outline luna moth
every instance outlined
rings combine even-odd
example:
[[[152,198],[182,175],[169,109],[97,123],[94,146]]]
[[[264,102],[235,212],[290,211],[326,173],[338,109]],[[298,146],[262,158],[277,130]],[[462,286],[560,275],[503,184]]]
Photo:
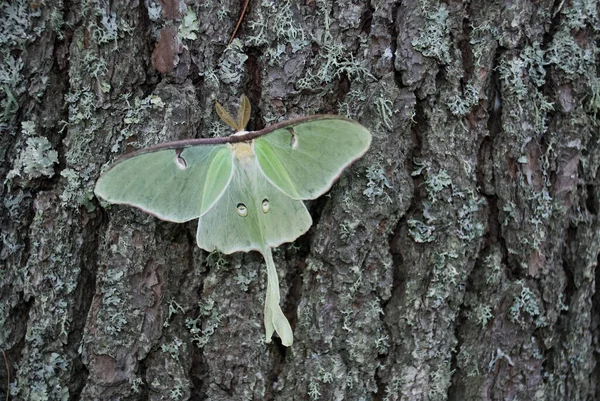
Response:
[[[196,239],[199,247],[209,252],[217,250],[223,253],[258,251],[264,256],[267,269],[267,287],[264,311],[266,342],[270,342],[274,331],[278,334],[283,345],[291,346],[293,342],[292,329],[280,307],[279,284],[271,249],[287,242],[291,242],[308,230],[313,221],[302,200],[314,199],[327,192],[340,173],[368,150],[371,140],[371,133],[357,122],[336,115],[318,115],[299,118],[272,125],[259,131],[247,132],[245,127],[250,117],[250,101],[243,95],[236,120],[217,102],[216,110],[221,119],[237,132],[227,137],[181,140],[161,144],[126,155],[103,174],[96,183],[95,195],[111,203],[131,205],[167,221],[182,223],[199,218]]]

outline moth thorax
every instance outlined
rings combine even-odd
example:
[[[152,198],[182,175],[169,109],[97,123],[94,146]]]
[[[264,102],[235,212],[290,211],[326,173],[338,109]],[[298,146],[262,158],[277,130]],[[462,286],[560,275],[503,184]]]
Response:
[[[233,148],[235,156],[241,163],[248,161],[254,156],[254,152],[250,143],[243,142],[233,144]]]

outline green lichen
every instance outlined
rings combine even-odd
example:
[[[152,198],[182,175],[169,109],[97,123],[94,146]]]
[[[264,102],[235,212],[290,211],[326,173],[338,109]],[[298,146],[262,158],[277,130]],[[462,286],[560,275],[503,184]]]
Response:
[[[526,64],[520,57],[513,57],[515,58],[502,59],[498,70],[500,74],[500,77],[504,83],[504,87],[509,91],[516,95],[518,100],[522,100],[528,93],[526,84],[524,78],[523,71],[526,65]]]
[[[65,351],[71,331],[72,307],[71,300],[77,287],[80,269],[80,261],[67,240],[73,236],[73,221],[57,204],[52,193],[40,192],[36,200],[35,214],[29,228],[37,234],[30,243],[30,255],[25,266],[13,272],[15,275],[11,281],[15,284],[19,283],[24,299],[31,300],[32,308],[28,311],[27,330],[23,343],[20,362],[16,367],[15,382],[11,392],[14,399],[42,400],[58,400],[69,399],[68,377],[73,368],[70,357]]]
[[[477,377],[481,376],[481,372],[478,365],[479,361],[477,357],[470,352],[468,348],[462,348],[457,357],[457,363],[461,370],[466,370],[466,377]]]
[[[162,111],[167,115],[168,113],[168,106],[159,96],[154,94],[143,98],[135,97],[131,102],[128,95],[122,96],[121,100],[127,104],[123,120],[124,124],[119,133],[111,148],[111,152],[115,153],[119,153],[123,152],[122,143],[130,138],[139,134],[140,125],[146,125],[151,119],[151,112]],[[138,145],[142,147],[150,145],[148,142],[142,142]],[[154,138],[148,138],[148,140],[157,140]]]
[[[530,187],[525,190],[527,190],[528,200],[533,207],[531,215],[528,219],[528,223],[534,228],[532,234],[529,238],[525,238],[523,242],[530,245],[530,249],[540,250],[540,246],[545,242],[548,228],[547,223],[553,215],[555,208],[555,204],[550,194],[548,189],[544,188],[540,191],[537,191]]]
[[[436,238],[434,234],[436,227],[433,225],[425,223],[419,220],[414,219],[410,219],[407,221],[408,231],[408,235],[417,243],[426,243],[433,242]]]
[[[320,358],[310,371],[313,372],[308,379],[308,388],[307,395],[314,400],[318,400],[322,398],[322,385],[330,384],[337,380],[342,379],[341,374],[344,369],[339,360],[340,359],[335,358]]]
[[[14,126],[19,106],[19,97],[27,91],[27,81],[23,74],[24,63],[21,55],[29,43],[31,43],[44,32],[46,22],[42,17],[40,8],[34,9],[28,0],[16,0],[8,2],[0,2],[0,128],[4,128],[14,133]],[[40,88],[44,87],[47,77],[40,77]],[[57,1],[57,4],[50,5],[51,10],[61,6]],[[30,92],[33,97],[38,96],[38,93]]]
[[[554,111],[554,104],[548,100],[546,96],[541,92],[541,91],[537,90],[532,92],[532,98],[530,103],[533,107],[533,129],[536,134],[542,134],[547,132],[547,116],[549,112]]]
[[[578,76],[587,74],[595,66],[596,54],[596,49],[592,47],[581,47],[569,31],[564,29],[556,33],[547,51],[546,58],[548,64],[552,64],[565,73],[568,78],[572,79]]]
[[[363,297],[363,292],[365,288],[369,288],[371,282],[363,275],[359,275],[354,283],[347,293],[342,296],[342,300],[340,312],[342,316],[343,325],[342,329],[346,332],[345,345],[349,357],[353,360],[361,363],[367,360],[373,355],[386,352],[387,348],[386,332],[382,325],[382,315],[384,314],[381,304],[382,300],[375,296],[367,298]],[[354,306],[358,298],[365,307],[359,310]],[[355,270],[356,275],[360,274]]]
[[[520,100],[526,99],[530,92],[534,93],[539,92],[534,89],[541,87],[545,82],[546,71],[545,67],[548,63],[545,52],[540,47],[539,42],[535,42],[530,45],[526,46],[520,54],[510,57],[502,58],[498,70],[504,85],[504,89],[513,94]],[[543,97],[541,94],[537,97]]]
[[[6,178],[6,182],[11,182],[17,177],[21,177],[30,180],[42,177],[52,177],[55,173],[54,168],[58,161],[58,153],[53,149],[49,141],[44,137],[36,136],[36,125],[31,121],[26,121],[22,123],[22,136],[27,137],[25,150],[23,149],[14,163]]]
[[[154,22],[158,22],[160,20],[162,12],[162,6],[159,0],[149,0],[147,3],[147,11],[149,19]]]
[[[367,66],[368,64],[366,60],[360,61],[356,60],[354,55],[346,49],[343,43],[334,41],[330,43],[328,42],[320,43],[319,52],[316,57],[311,60],[311,64],[305,76],[297,80],[296,84],[296,88],[300,90],[306,89],[313,90],[319,88],[324,84],[329,84],[340,77],[345,76],[354,81],[360,82],[364,82],[367,78],[374,79]]]
[[[457,212],[458,218],[458,226],[457,233],[459,238],[467,241],[471,241],[479,238],[483,235],[485,227],[482,221],[478,218],[477,213],[480,209],[481,206],[486,204],[485,198],[477,198],[475,194],[471,192],[467,203],[463,204]]]
[[[430,380],[432,385],[429,391],[429,396],[435,399],[439,397],[442,399],[446,398],[448,389],[452,383],[452,375],[453,371],[451,369],[450,362],[449,360],[445,360],[436,367],[430,375]]]
[[[171,357],[172,359],[177,360],[179,359],[180,352],[180,348],[182,348],[184,353],[186,348],[185,344],[179,338],[175,337],[172,341],[168,343],[164,343],[161,345],[161,349],[163,353],[168,353]]]
[[[236,275],[234,276],[234,280],[240,287],[242,291],[248,291],[248,287],[252,282],[256,281],[257,273],[255,269],[250,269],[243,265],[236,269]]]
[[[390,339],[389,335],[380,332],[374,341],[375,341],[375,347],[380,355],[384,355],[388,353],[390,348]]]
[[[436,173],[432,173],[428,171],[426,180],[425,181],[426,189],[427,187],[428,198],[432,204],[436,203],[442,191],[452,186],[452,179],[449,173],[444,169],[442,169]]]
[[[350,271],[354,274],[355,277],[352,284],[348,289],[346,296],[348,300],[352,300],[356,295],[356,294],[362,286],[364,284],[362,271],[359,266],[354,265],[350,267]]]
[[[312,307],[306,303],[302,303],[298,306],[297,311],[297,318],[298,326],[304,328],[306,328],[310,327],[312,314]]]
[[[223,4],[221,8],[217,11],[217,18],[220,22],[221,21],[228,19],[230,14],[230,10],[228,8],[227,9],[225,4]]]
[[[0,65],[0,84],[4,87],[11,88],[15,94],[23,93],[24,85],[22,85],[23,77],[20,71],[23,69],[24,65],[22,58],[9,54],[3,56],[3,61]]]
[[[100,18],[98,22],[92,21],[90,26],[92,35],[92,37],[98,45],[99,44],[109,43],[117,40],[118,36],[118,30],[117,17],[115,13],[108,14],[104,13],[99,13]]]
[[[521,280],[520,280],[515,283],[520,286],[521,290],[519,294],[513,298],[513,303],[509,310],[509,316],[511,321],[524,325],[525,321],[522,315],[525,313],[533,318],[537,327],[541,327],[546,325],[545,320],[545,316],[543,315],[538,302],[537,297],[529,287]]]
[[[451,50],[449,34],[448,21],[449,13],[445,5],[441,3],[436,6],[431,6],[428,1],[422,1],[422,11],[425,16],[425,28],[419,30],[419,36],[413,39],[411,43],[413,47],[425,56],[434,58],[444,64],[450,64],[451,58],[450,54]]]
[[[459,116],[464,116],[470,113],[473,107],[479,103],[479,89],[471,83],[468,83],[464,89],[463,94],[455,94],[453,98],[449,100],[448,106],[452,114]]]
[[[415,168],[411,173],[411,177],[416,177],[421,175],[428,171],[429,165],[426,161],[419,159],[416,158],[412,161],[415,166]]]
[[[356,228],[359,226],[360,222],[359,220],[354,220],[352,221],[346,221],[340,224],[340,239],[347,241],[351,239],[354,236]]]
[[[82,71],[88,76],[93,77],[100,81],[100,82],[104,82],[105,76],[108,72],[108,63],[105,59],[101,57],[96,53],[90,51],[86,51],[83,56]]]
[[[180,40],[197,40],[197,33],[200,29],[199,24],[196,13],[189,7],[186,15],[184,16],[178,29],[178,36]]]
[[[204,347],[209,342],[211,337],[219,326],[223,317],[218,311],[216,307],[213,299],[209,297],[209,298],[201,300],[198,304],[199,306],[199,313],[195,319],[187,318],[185,324],[192,336],[191,339],[200,348]]]
[[[246,40],[246,44],[250,46],[262,46],[267,44],[274,38],[276,43],[289,46],[294,53],[303,48],[309,44],[304,31],[298,22],[299,6],[297,2],[287,0],[282,2],[278,2],[267,0],[263,0],[257,10],[255,19],[249,20],[248,25],[250,32]],[[271,65],[277,64],[277,59],[267,59]]]
[[[588,83],[590,90],[587,103],[586,104],[588,110],[595,118],[600,110],[600,78],[594,77]]]
[[[485,305],[481,304],[476,306],[473,312],[473,317],[476,323],[483,329],[491,319],[493,319],[492,307],[489,305]]]
[[[518,210],[516,204],[509,200],[503,205],[502,210],[505,214],[501,225],[505,226],[505,227],[509,225],[511,221],[514,222],[517,218],[517,214]]]
[[[486,279],[485,283],[489,286],[494,286],[499,285],[502,281],[503,277],[502,270],[502,256],[500,252],[497,248],[494,248],[490,254],[484,258],[484,266],[486,274]]]
[[[142,379],[138,377],[134,377],[136,378],[130,379],[131,389],[131,390],[134,394],[138,394],[141,393],[142,389],[142,387],[144,383]]]
[[[93,201],[94,197],[93,191],[89,188],[84,187],[80,174],[76,171],[70,168],[63,169],[60,174],[66,181],[63,190],[60,195],[60,197],[62,204],[70,207],[77,208],[80,206],[84,206],[88,212],[92,212],[97,208]]]
[[[353,87],[348,93],[345,97],[343,101],[338,104],[338,113],[347,117],[347,118],[351,118],[356,117],[357,113],[356,106],[364,104],[367,98],[367,94],[363,90]]]
[[[301,90],[327,92],[332,89],[332,83],[343,76],[356,83],[361,83],[376,80],[371,74],[368,60],[363,59],[348,46],[353,45],[343,38],[333,36],[330,29],[332,10],[332,3],[317,0],[317,15],[322,21],[322,29],[318,30],[311,38],[319,50],[316,56],[311,58],[305,74],[296,81],[296,89]],[[367,38],[361,36],[357,38],[359,44],[366,43]]]
[[[493,48],[499,36],[498,28],[494,26],[493,21],[489,20],[483,22],[477,26],[473,26],[470,35],[470,43],[472,46],[472,50],[474,67],[478,69],[484,66],[484,58],[489,54],[489,50]]]
[[[65,94],[65,102],[69,104],[69,119],[68,123],[71,125],[76,125],[81,123],[90,121],[94,124],[93,117],[93,111],[95,110],[96,104],[95,96],[93,92],[90,88],[88,87]]]
[[[212,121],[210,126],[207,131],[207,137],[222,137],[227,136],[231,134],[231,128],[225,124],[219,119],[220,120],[216,120]]]
[[[217,250],[216,250],[208,254],[206,259],[206,263],[208,267],[218,270],[220,270],[225,267],[228,266],[229,263],[224,254]]]
[[[385,388],[385,395],[382,401],[397,401],[400,399],[399,396],[401,389],[404,385],[404,380],[400,377],[392,375],[387,384]]]
[[[245,67],[244,65],[248,58],[248,54],[245,54],[242,42],[238,39],[234,39],[232,43],[228,45],[219,63],[219,67],[217,73],[219,81],[231,87],[239,87],[245,74]]]
[[[566,25],[569,29],[580,30],[585,29],[588,25],[597,31],[600,26],[597,1],[593,0],[574,0],[569,2],[566,7],[561,7],[561,14],[565,16]]]
[[[0,47],[8,46],[15,47],[21,47],[27,42],[33,39],[30,29],[32,21],[32,17],[38,17],[40,12],[31,12],[30,2],[26,0],[17,0],[9,2],[3,2],[0,5]]]
[[[173,317],[174,316],[180,313],[184,313],[185,312],[182,306],[177,303],[176,301],[172,300],[168,302],[168,306],[167,315],[163,324],[163,327],[169,327],[170,325],[170,321]]]
[[[96,0],[92,0],[83,4],[82,11],[83,14],[88,14],[87,23],[87,28],[90,33],[90,36],[93,42],[100,46],[107,44],[111,44],[114,50],[118,50],[118,39],[124,35],[133,33],[133,29],[125,18],[119,18],[115,12],[108,13],[106,7],[100,2]]]
[[[309,385],[309,389],[307,395],[313,400],[319,400],[321,395],[319,382],[315,379],[311,378]]]
[[[12,121],[16,114],[19,107],[16,97],[25,92],[24,79],[21,72],[23,68],[23,62],[21,58],[4,51],[4,48],[0,48],[0,58],[2,61],[0,64],[0,109],[2,110],[0,114],[0,127],[8,125]]]
[[[205,84],[206,84],[211,88],[215,88],[215,89],[219,87],[219,78],[215,69],[211,68],[207,68],[204,72],[200,72],[200,76],[203,76],[205,80]]]
[[[367,187],[362,194],[368,197],[370,204],[374,204],[377,199],[383,197],[386,201],[391,202],[391,199],[386,190],[392,187],[382,166],[378,164],[374,164],[367,168],[366,175],[368,180]]]
[[[11,390],[11,395],[16,396],[25,396],[27,400],[37,401],[60,400],[69,400],[69,391],[68,387],[61,385],[57,379],[52,377],[53,375],[67,371],[69,365],[64,357],[54,352],[44,355],[39,355],[41,364],[37,364],[30,372],[31,375],[39,380],[32,381],[28,388],[24,388],[24,383],[17,380],[14,387]]]
[[[169,392],[169,398],[173,400],[177,400],[181,399],[184,395],[184,393],[182,385],[183,385],[179,379],[177,379],[178,384]]]
[[[545,51],[541,49],[540,45],[537,41],[529,45],[525,46],[521,54],[521,58],[525,61],[527,76],[532,83],[537,87],[541,87],[545,82],[546,70],[544,67],[547,62],[545,59]]]
[[[458,264],[460,261],[459,255],[454,251],[449,251],[445,252],[436,252],[433,257],[433,276],[426,294],[432,301],[431,305],[433,309],[438,309],[446,305],[446,301],[455,290],[461,278],[461,271]]]
[[[165,395],[171,400],[176,400],[187,399],[186,394],[189,398],[189,382],[184,383],[184,381],[179,377],[172,377],[172,373],[167,375],[157,376],[150,382],[150,391],[155,394],[162,394],[161,399],[166,399]],[[182,374],[181,372],[177,372],[178,374]]]
[[[276,47],[270,47],[267,49],[266,58],[269,65],[273,66],[281,64],[282,56],[286,55],[287,48],[285,44],[279,42]]]
[[[382,121],[384,126],[389,130],[393,129],[393,125],[391,119],[393,115],[393,101],[381,95],[376,97],[374,101],[374,105]]]
[[[126,273],[123,267],[116,267],[107,269],[107,273],[100,278],[99,283],[104,290],[101,302],[103,306],[102,311],[103,316],[99,316],[99,320],[105,319],[102,326],[102,331],[109,336],[114,336],[121,332],[127,326],[128,322],[126,312],[122,307],[127,300],[125,296],[123,287],[119,284]]]
[[[495,352],[492,352],[492,356],[490,361],[488,365],[488,371],[490,371],[491,372],[494,368],[495,364],[499,361],[505,359],[510,366],[514,366],[514,364],[510,356],[503,351],[503,350],[498,347]]]

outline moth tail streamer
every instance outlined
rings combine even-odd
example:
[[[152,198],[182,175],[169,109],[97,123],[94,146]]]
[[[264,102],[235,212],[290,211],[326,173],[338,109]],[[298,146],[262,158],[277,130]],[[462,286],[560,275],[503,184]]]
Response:
[[[276,332],[281,339],[283,345],[288,347],[292,345],[293,341],[293,333],[290,325],[287,319],[283,313],[279,304],[280,300],[279,282],[272,255],[271,248],[267,247],[263,252],[267,268],[267,286],[265,302],[264,317],[264,321],[266,336],[266,342],[270,344],[273,333]]]

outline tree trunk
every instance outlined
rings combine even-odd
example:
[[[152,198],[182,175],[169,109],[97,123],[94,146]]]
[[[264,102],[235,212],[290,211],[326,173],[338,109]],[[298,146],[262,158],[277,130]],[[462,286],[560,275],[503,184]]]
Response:
[[[0,345],[9,369],[0,368],[0,399],[4,399],[9,381],[12,400],[599,400],[597,361],[600,298],[596,294],[597,263],[600,255],[600,165],[598,113],[600,109],[600,6],[596,0],[332,2],[321,0],[251,1],[231,45],[227,43],[246,2],[242,1],[122,0],[13,0],[0,4],[0,222]],[[231,134],[213,111],[216,99],[233,111],[244,92],[253,104],[251,131],[291,117],[321,113],[348,115],[371,129],[374,138],[370,151],[343,174],[329,194],[307,204],[315,223],[306,235],[275,250],[284,312],[294,328],[295,343],[288,349],[276,341],[266,345],[262,318],[267,275],[259,253],[207,254],[195,245],[196,221],[183,224],[166,223],[127,206],[111,206],[93,197],[94,184],[102,170],[127,151],[170,140]]]

